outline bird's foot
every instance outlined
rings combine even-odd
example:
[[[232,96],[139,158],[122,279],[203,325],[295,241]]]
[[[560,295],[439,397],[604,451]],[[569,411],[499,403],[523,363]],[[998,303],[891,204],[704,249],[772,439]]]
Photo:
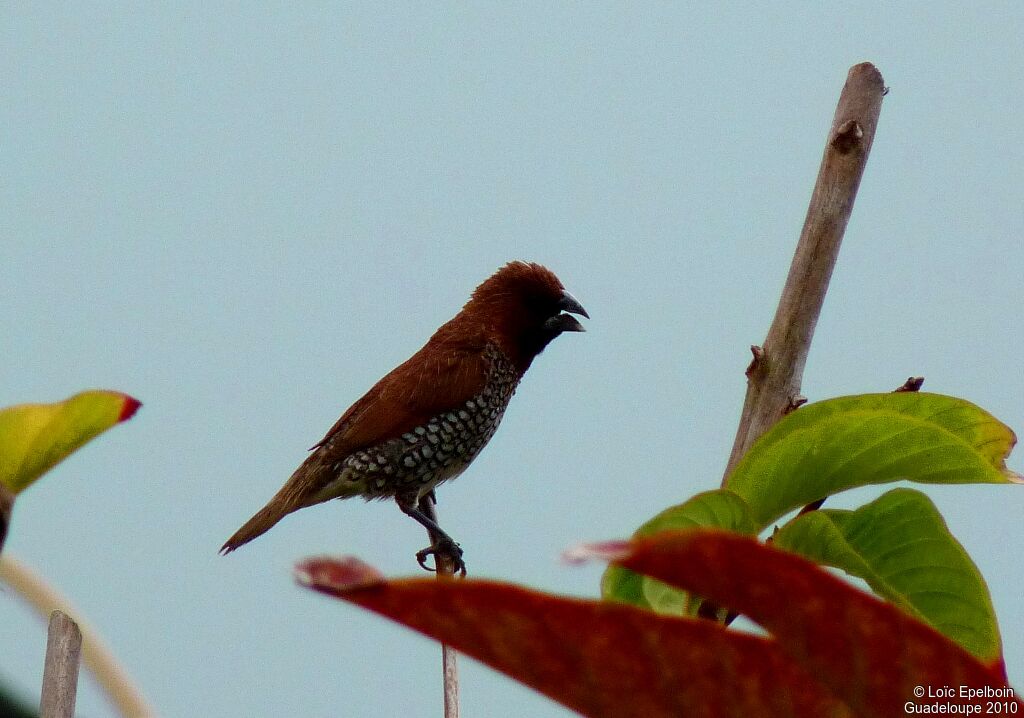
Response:
[[[453,540],[445,536],[432,546],[421,550],[415,555],[421,567],[428,571],[435,572],[442,556],[448,558],[451,564],[453,574],[458,573],[461,577],[465,577],[467,573],[465,563],[462,558],[463,549]],[[426,564],[427,557],[433,555],[435,567],[432,568]]]

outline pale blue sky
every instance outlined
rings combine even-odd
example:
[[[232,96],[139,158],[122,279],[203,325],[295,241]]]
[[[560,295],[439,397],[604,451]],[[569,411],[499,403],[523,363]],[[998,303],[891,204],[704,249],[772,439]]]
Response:
[[[1024,265],[1022,4],[717,4],[499,3],[382,5],[176,3],[135,5],[19,3],[0,9],[4,101],[0,105],[0,338],[0,405],[58,399],[87,387],[120,388],[145,402],[137,417],[85,449],[18,499],[8,549],[46,575],[92,619],[165,716],[439,716],[439,649],[411,632],[294,586],[290,566],[309,554],[354,553],[392,575],[412,574],[425,533],[390,504],[335,503],[301,512],[229,558],[216,555],[222,541],[273,493],[342,411],[460,307],[474,286],[510,258],[548,264],[591,313],[587,334],[562,337],[532,366],[495,439],[465,476],[439,490],[442,523],[464,547],[470,572],[578,595],[596,595],[600,567],[566,568],[555,557],[577,540],[623,537],[660,509],[719,483],[742,401],[749,345],[764,338],[799,231],[835,104],[850,64],[875,61],[892,87],[808,363],[803,391],[810,399],[893,388],[913,373],[926,376],[925,389],[967,397],[1024,431],[1020,275]],[[926,488],[989,581],[1001,623],[1011,679],[1024,688],[1021,487]],[[0,594],[1,677],[31,697],[38,690],[45,640],[42,625],[9,594]],[[563,716],[568,712],[467,659],[462,667],[464,716]],[[111,713],[90,679],[82,679],[79,713],[98,718]]]

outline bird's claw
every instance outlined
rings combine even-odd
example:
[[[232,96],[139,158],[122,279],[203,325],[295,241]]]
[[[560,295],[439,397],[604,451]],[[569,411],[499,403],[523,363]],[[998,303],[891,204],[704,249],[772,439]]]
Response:
[[[425,548],[417,552],[416,557],[419,564],[423,569],[433,572],[437,572],[438,559],[441,555],[445,555],[451,561],[453,574],[458,573],[461,577],[465,577],[467,573],[465,563],[462,558],[463,551],[457,543],[449,539],[440,541],[433,546]],[[428,566],[426,562],[427,557],[432,555],[435,557],[435,567]]]

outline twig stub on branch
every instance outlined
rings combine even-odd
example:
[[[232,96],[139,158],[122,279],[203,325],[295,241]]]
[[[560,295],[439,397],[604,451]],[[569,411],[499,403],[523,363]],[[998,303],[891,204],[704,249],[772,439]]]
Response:
[[[916,376],[918,377],[910,376],[904,384],[894,390],[894,393],[907,392],[918,392],[922,387],[924,380],[924,376]]]
[[[752,358],[748,366],[745,371],[745,375],[749,378],[762,370],[764,362],[764,352],[761,346],[755,345],[751,345],[750,349],[752,354]]]
[[[840,127],[835,132],[832,138],[831,143],[836,150],[842,154],[847,154],[854,149],[859,142],[864,137],[864,133],[859,123],[855,120],[848,120]]]

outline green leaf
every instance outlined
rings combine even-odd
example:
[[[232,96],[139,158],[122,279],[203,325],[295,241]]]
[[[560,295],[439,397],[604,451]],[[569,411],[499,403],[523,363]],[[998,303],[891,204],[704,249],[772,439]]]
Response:
[[[62,402],[50,404],[27,404],[9,407],[0,411],[0,480],[13,494],[17,494],[79,447],[112,426],[130,418],[141,404],[136,399],[118,392],[97,390],[80,393]]]
[[[646,578],[629,570],[616,565],[609,565],[603,574],[601,580],[601,593],[603,598],[614,601],[630,604],[644,608],[653,609],[652,605],[648,602],[644,594],[643,585]]]
[[[927,483],[1021,483],[1024,478],[1006,469],[1004,461],[1017,439],[1011,430],[985,411],[963,399],[927,393],[888,393],[843,397],[808,405],[786,416],[756,442],[736,466],[725,486],[747,501],[758,526],[763,528],[793,509],[852,487],[903,480]]]
[[[744,500],[729,490],[719,489],[701,493],[681,504],[666,509],[644,524],[635,532],[635,536],[646,536],[667,530],[701,527],[720,528],[746,534],[756,534],[758,528],[752,518],[750,509]],[[688,594],[651,577],[640,576],[620,566],[610,565],[602,578],[602,594],[605,598],[633,604],[667,614],[676,615],[695,612],[699,603],[689,600]]]
[[[636,532],[636,536],[645,536],[667,530],[703,527],[721,528],[748,534],[756,533],[757,527],[751,515],[750,508],[744,499],[728,489],[716,489],[695,495],[683,503],[666,509],[642,525]]]
[[[941,515],[928,497],[915,489],[897,488],[854,511],[819,510],[797,517],[774,535],[774,544],[863,579],[879,595],[890,600],[938,630],[981,659],[992,660],[1001,655],[1001,647],[994,609],[983,577],[966,552],[949,531]]]

